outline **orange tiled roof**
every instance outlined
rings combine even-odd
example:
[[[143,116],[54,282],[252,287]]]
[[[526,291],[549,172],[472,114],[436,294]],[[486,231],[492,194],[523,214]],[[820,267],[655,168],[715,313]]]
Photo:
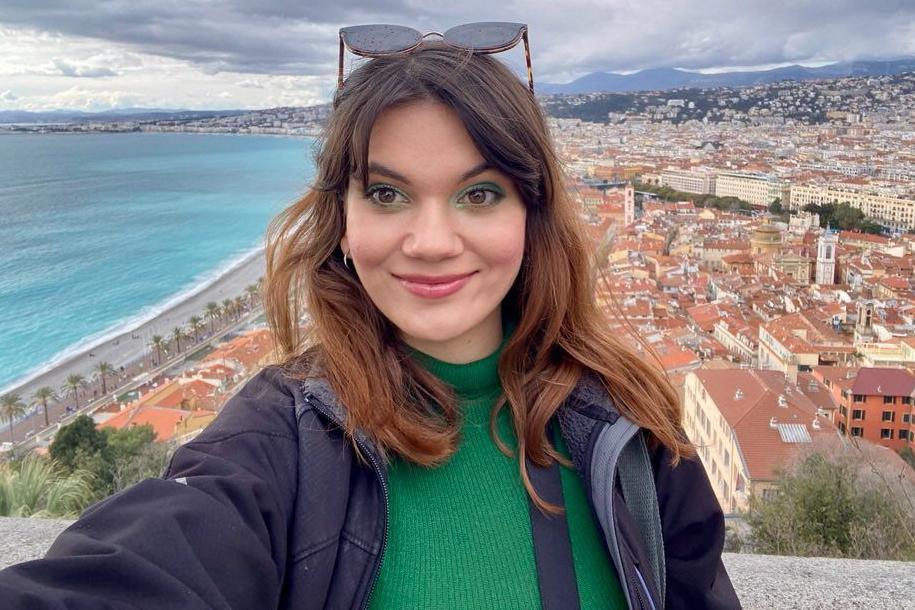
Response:
[[[138,426],[147,424],[151,425],[156,434],[156,441],[168,441],[173,436],[177,425],[191,413],[187,410],[145,405],[141,404],[125,410],[100,424],[101,428],[123,429],[134,426]]]
[[[775,424],[791,424],[802,427],[810,438],[837,434],[834,425],[824,418],[818,418],[820,430],[813,429],[812,422],[816,415],[817,405],[792,385],[785,386],[785,375],[777,371],[734,369],[703,370],[693,371],[737,437],[737,444],[749,470],[750,477],[755,480],[774,480],[778,467],[788,462],[796,450],[803,444],[788,441],[777,428],[770,427],[771,418],[775,417]],[[779,396],[785,396],[781,407]]]

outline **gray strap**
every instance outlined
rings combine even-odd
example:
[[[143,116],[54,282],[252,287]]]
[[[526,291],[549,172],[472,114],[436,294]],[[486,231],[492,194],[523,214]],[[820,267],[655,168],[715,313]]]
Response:
[[[637,523],[647,550],[662,603],[665,598],[666,573],[663,537],[656,489],[654,483],[653,473],[646,444],[643,436],[640,432],[637,437],[625,445],[619,459],[618,473],[627,508]]]

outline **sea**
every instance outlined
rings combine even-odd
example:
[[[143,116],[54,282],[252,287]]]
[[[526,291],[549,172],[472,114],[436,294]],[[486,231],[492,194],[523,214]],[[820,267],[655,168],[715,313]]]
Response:
[[[314,138],[302,137],[164,133],[116,133],[108,134],[0,134],[0,389],[39,373],[67,357],[156,316],[164,308],[222,275],[261,248],[269,220],[303,193],[314,177]]]

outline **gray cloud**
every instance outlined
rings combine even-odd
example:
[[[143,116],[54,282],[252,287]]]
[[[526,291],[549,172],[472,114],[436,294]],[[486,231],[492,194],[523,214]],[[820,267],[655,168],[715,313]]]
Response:
[[[915,55],[915,3],[910,0],[768,0],[713,0],[688,2],[681,0],[507,0],[496,7],[492,1],[474,0],[447,5],[421,0],[393,0],[319,3],[309,0],[227,0],[216,3],[169,0],[111,0],[102,4],[89,0],[0,0],[0,23],[126,44],[136,51],[189,61],[208,74],[229,71],[246,73],[333,76],[337,58],[336,30],[343,25],[378,22],[407,24],[421,29],[438,29],[469,21],[490,20],[524,21],[529,23],[535,74],[546,80],[560,80],[597,70],[618,71],[670,66],[696,69],[716,66],[753,65],[801,61],[884,59]]]
[[[4,91],[0,92],[0,100],[7,101],[14,101],[19,98],[13,92],[9,90]]]
[[[79,66],[65,60],[57,58],[53,60],[54,67],[58,73],[65,76],[78,77],[87,77],[91,78],[117,76],[119,73],[106,67],[101,67]]]

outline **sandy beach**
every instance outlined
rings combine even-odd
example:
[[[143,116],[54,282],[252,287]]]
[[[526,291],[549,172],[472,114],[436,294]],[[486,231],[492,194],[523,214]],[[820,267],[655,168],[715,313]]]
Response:
[[[265,261],[262,248],[203,289],[163,311],[150,320],[109,339],[100,344],[76,354],[31,380],[16,382],[2,393],[12,391],[18,393],[24,402],[29,403],[33,394],[39,387],[49,386],[58,392],[70,374],[81,374],[88,380],[93,380],[93,370],[99,362],[106,361],[116,369],[136,359],[143,357],[152,336],[157,334],[167,338],[176,326],[185,326],[192,314],[203,318],[207,302],[214,301],[221,304],[222,300],[245,294],[246,287],[255,283],[265,272]]]

